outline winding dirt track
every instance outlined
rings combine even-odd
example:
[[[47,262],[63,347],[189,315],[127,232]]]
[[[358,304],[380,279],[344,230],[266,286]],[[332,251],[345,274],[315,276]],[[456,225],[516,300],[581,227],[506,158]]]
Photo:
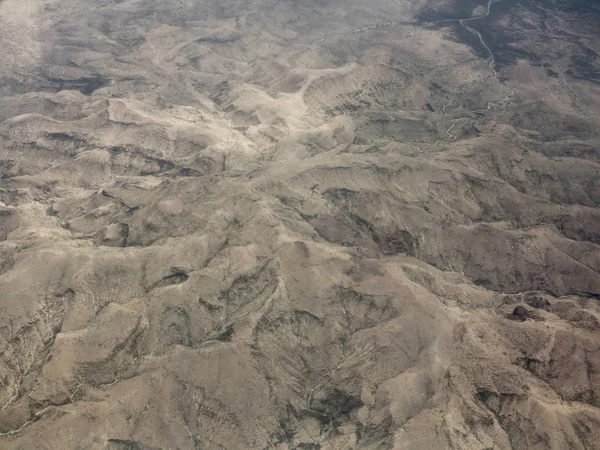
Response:
[[[489,66],[495,78],[497,78],[497,74],[494,67],[495,65],[495,57],[492,51],[486,43],[481,35],[478,31],[467,24],[467,22],[471,22],[485,18],[490,15],[491,9],[492,0],[489,0],[487,6],[486,15],[465,19],[459,19],[460,24],[473,34],[477,35],[483,47],[488,51],[490,55],[490,59]]]

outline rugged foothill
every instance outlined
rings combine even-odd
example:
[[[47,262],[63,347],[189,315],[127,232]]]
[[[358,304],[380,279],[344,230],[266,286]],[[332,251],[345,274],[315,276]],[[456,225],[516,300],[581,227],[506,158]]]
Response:
[[[0,6],[0,447],[4,449],[371,449],[595,449],[600,441],[600,12],[598,2],[574,0],[3,0]]]

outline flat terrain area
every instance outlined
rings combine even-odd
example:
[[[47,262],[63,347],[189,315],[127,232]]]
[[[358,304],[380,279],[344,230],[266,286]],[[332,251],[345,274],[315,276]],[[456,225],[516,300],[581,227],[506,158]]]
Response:
[[[272,449],[283,450],[520,449],[597,449],[600,435],[600,5],[594,0],[1,0],[0,5],[0,449]]]

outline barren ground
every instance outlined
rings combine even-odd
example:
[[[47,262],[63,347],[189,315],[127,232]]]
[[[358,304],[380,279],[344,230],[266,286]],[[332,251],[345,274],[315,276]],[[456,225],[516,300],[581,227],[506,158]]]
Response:
[[[220,0],[4,0],[0,2],[0,449],[475,449],[595,449],[600,441],[600,9],[594,0]]]

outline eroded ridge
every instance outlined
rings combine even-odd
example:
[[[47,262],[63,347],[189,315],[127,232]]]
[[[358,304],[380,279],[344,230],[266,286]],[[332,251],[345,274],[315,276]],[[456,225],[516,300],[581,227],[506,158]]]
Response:
[[[600,440],[600,251],[600,184],[597,8],[593,2],[339,1],[66,1],[4,0],[0,5],[0,445],[7,449],[419,449],[593,449]]]

